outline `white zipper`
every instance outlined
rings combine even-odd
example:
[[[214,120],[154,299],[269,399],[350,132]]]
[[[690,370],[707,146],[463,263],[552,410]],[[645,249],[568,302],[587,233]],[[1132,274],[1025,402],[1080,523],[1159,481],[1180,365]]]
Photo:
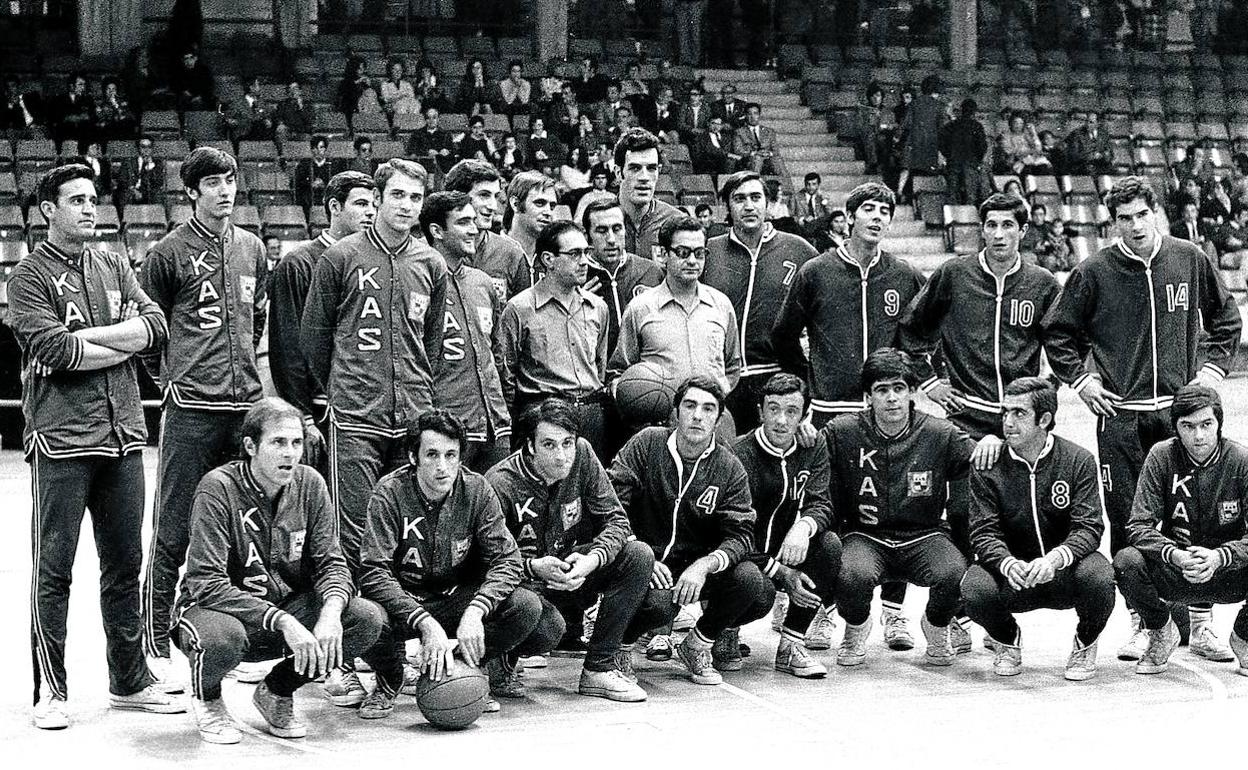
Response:
[[[1004,297],[1004,279],[994,276],[997,286],[995,305],[994,336],[994,369],[997,385],[998,403],[1002,403],[1004,399],[1003,385],[1001,373],[1001,366],[1000,345],[1002,312]]]
[[[780,458],[780,468],[782,479],[782,492],[780,500],[773,512],[769,521],[763,549],[765,552],[769,552],[773,527],[776,516],[787,500],[788,485],[787,466],[787,460],[784,458]]]
[[[669,452],[675,461],[678,478],[678,493],[675,498],[672,513],[672,535],[659,560],[661,561],[666,559],[675,543],[677,535],[677,528],[678,513],[684,497],[696,476],[699,465],[706,453],[697,458],[687,480],[683,480],[683,462],[673,443],[669,445]]]
[[[1042,555],[1048,552],[1042,537],[1038,515],[1038,507],[1036,493],[1036,477],[1035,468],[1029,465],[1029,476],[1030,500],[1033,523]]]
[[[1157,336],[1157,312],[1155,294],[1152,279],[1151,258],[1146,265],[1145,273],[1148,286],[1148,291],[1150,303],[1151,362],[1152,382],[1152,399],[1158,398]]]

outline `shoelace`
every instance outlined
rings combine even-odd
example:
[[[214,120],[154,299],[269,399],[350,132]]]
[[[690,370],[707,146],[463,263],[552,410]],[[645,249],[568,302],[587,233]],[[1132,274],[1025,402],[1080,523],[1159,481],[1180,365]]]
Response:
[[[223,701],[215,701],[204,705],[203,717],[201,721],[201,727],[213,731],[219,731],[234,728],[234,722]]]

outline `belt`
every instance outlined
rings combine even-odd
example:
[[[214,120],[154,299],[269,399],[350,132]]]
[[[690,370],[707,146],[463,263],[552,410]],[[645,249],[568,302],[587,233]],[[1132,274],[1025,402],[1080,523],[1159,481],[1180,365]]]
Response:
[[[605,389],[600,389],[578,396],[574,396],[564,393],[549,393],[531,394],[523,393],[519,395],[522,400],[532,403],[539,402],[551,398],[557,398],[576,406],[604,404],[610,399]]]

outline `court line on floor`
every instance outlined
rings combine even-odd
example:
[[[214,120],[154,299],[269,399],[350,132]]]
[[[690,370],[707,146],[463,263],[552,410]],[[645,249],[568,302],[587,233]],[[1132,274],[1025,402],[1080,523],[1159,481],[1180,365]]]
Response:
[[[727,682],[719,684],[719,688],[747,702],[763,708],[783,717],[787,721],[797,722],[810,729],[820,731],[824,730],[826,726],[806,717],[795,709],[788,709]]]
[[[1195,675],[1206,683],[1211,691],[1213,700],[1229,700],[1229,694],[1226,685],[1216,677],[1203,669],[1185,661],[1178,659],[1173,659],[1169,662]]]
[[[276,746],[311,754],[326,756],[335,756],[337,752],[300,742],[307,739],[285,739],[276,737],[255,728],[248,724],[236,720],[236,724],[242,732]]]

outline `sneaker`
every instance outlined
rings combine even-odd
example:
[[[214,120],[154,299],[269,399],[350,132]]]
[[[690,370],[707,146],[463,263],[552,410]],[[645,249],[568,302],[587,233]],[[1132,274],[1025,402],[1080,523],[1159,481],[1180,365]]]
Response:
[[[1248,641],[1238,636],[1236,633],[1232,632],[1230,639],[1230,645],[1238,661],[1238,674],[1248,676]]]
[[[416,667],[409,663],[404,663],[404,681],[400,688],[400,692],[405,695],[416,696],[418,693],[418,689],[420,674]]]
[[[67,710],[67,704],[65,700],[50,696],[44,696],[34,708],[32,716],[33,725],[39,729],[48,730],[59,730],[66,729],[70,723]]]
[[[857,625],[847,624],[837,655],[837,664],[841,666],[856,666],[865,663],[867,652],[867,643],[872,625],[871,617],[861,624]]]
[[[921,628],[926,640],[925,660],[929,665],[940,666],[946,666],[951,665],[955,657],[951,643],[949,626],[935,626],[930,623],[924,613],[921,619]]]
[[[253,692],[252,702],[265,721],[267,731],[274,736],[284,738],[301,738],[307,735],[307,725],[299,719],[294,709],[294,699],[290,696],[282,697],[273,693],[266,682],[260,682]]]
[[[623,672],[613,669],[609,671],[599,672],[582,669],[579,682],[578,691],[582,695],[605,698],[609,700],[620,702],[641,702],[647,700],[647,694],[635,681],[631,681]]]
[[[884,629],[884,639],[889,649],[896,651],[907,651],[914,648],[914,639],[908,625],[908,618],[900,612],[885,611],[882,615],[881,621]]]
[[[582,632],[580,636],[580,640],[583,644],[588,645],[593,635],[596,624],[596,620],[601,603],[601,596],[599,596],[595,603],[584,611],[582,621]]]
[[[138,692],[128,695],[110,695],[110,708],[122,710],[132,710],[166,714],[185,713],[187,709],[185,704],[182,700],[159,689],[154,685],[149,685]]]
[[[771,629],[776,632],[781,632],[789,607],[789,598],[787,593],[782,592],[778,592],[772,609]]]
[[[973,652],[973,639],[970,633],[959,621],[959,618],[950,624],[950,639],[955,655],[961,655]]]
[[[827,675],[826,667],[811,657],[804,645],[788,637],[782,637],[779,642],[775,660],[775,669],[780,672],[787,673],[799,678],[821,678]]]
[[[228,675],[237,681],[244,684],[257,684],[265,678],[271,669],[273,664],[270,662],[244,662],[235,667]]]
[[[1148,631],[1149,643],[1147,650],[1137,663],[1136,668],[1136,674],[1155,674],[1165,672],[1168,667],[1168,660],[1178,646],[1180,640],[1179,629],[1172,619],[1168,618],[1165,626],[1161,629]]]
[[[673,656],[673,646],[670,636],[665,634],[658,634],[651,638],[646,647],[645,655],[648,660],[658,662],[671,660]]]
[[[715,669],[710,648],[693,648],[690,637],[686,637],[675,649],[676,655],[691,675],[691,679],[695,684],[712,686],[721,684],[723,680],[721,674]]]
[[[179,694],[185,692],[187,681],[183,672],[175,668],[171,658],[167,656],[163,657],[147,657],[147,663],[149,671],[155,680],[151,685],[165,694]]]
[[[332,671],[327,676],[322,691],[326,699],[335,706],[344,707],[357,707],[365,700],[368,693],[355,671],[346,671],[337,669]]]
[[[543,669],[548,667],[549,663],[549,654],[541,654],[539,655],[526,656],[519,658],[518,667],[525,669]]]
[[[672,628],[673,631],[689,631],[693,629],[701,615],[701,606],[698,602],[693,604],[682,606],[673,621]]]
[[[832,635],[835,628],[835,623],[831,615],[824,607],[820,607],[809,626],[805,635],[805,647],[809,650],[826,650],[831,648],[832,642]]]
[[[636,683],[638,679],[633,666],[633,653],[631,645],[621,645],[614,656],[614,664],[616,669],[627,679],[632,682]]]
[[[993,672],[999,676],[1014,676],[1021,673],[1022,665],[1021,642],[1021,633],[1015,639],[1015,644],[1007,644],[994,640],[993,653]]]
[[[1134,623],[1131,635],[1127,642],[1117,651],[1117,659],[1124,661],[1139,661],[1149,648],[1149,635],[1141,619],[1133,617]]]
[[[739,628],[728,628],[716,639],[711,649],[714,668],[720,671],[737,671],[742,669],[743,663],[739,640]]]
[[[487,697],[483,713],[497,713],[501,711],[501,704],[494,697]]]
[[[1097,642],[1095,641],[1088,645],[1081,647],[1077,635],[1072,644],[1072,649],[1066,667],[1064,677],[1070,681],[1083,681],[1093,678],[1097,671]]]
[[[372,692],[367,694],[359,706],[358,716],[362,719],[382,719],[390,716],[394,707],[395,696],[388,693],[380,686],[376,686]]]
[[[192,709],[199,734],[202,740],[209,743],[226,745],[240,743],[242,734],[222,697],[207,701],[192,697]]]
[[[1192,654],[1216,662],[1232,662],[1236,660],[1235,656],[1231,648],[1219,639],[1213,630],[1209,625],[1200,625],[1192,630],[1189,640],[1189,649]]]
[[[505,656],[498,656],[488,660],[487,667],[491,694],[496,697],[513,698],[523,698],[526,694],[525,688],[520,678],[520,668],[515,664],[508,662]]]

